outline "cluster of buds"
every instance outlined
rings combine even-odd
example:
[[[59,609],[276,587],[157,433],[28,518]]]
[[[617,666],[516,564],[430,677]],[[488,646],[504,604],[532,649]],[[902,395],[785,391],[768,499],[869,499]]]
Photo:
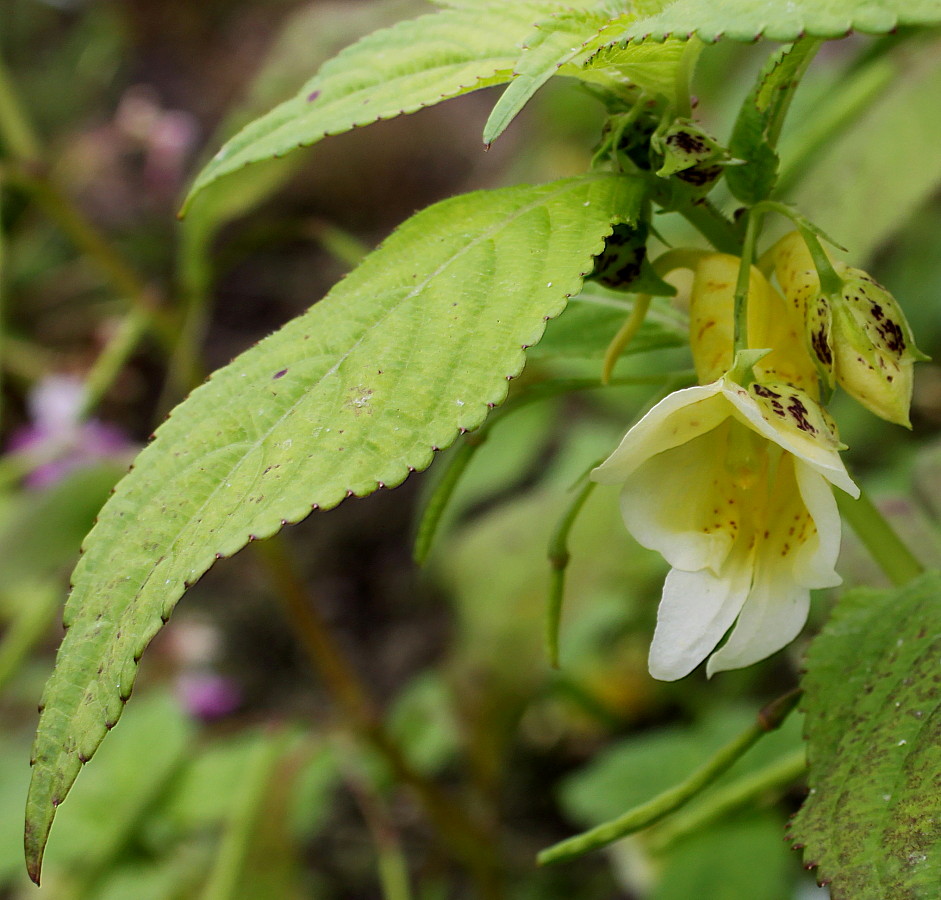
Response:
[[[622,512],[629,531],[641,545],[659,551],[673,568],[665,581],[649,662],[651,674],[665,681],[683,677],[708,657],[707,673],[749,665],[784,647],[799,633],[807,617],[811,590],[840,584],[835,568],[840,542],[840,521],[832,486],[856,497],[860,492],[843,465],[836,427],[822,404],[836,383],[882,418],[908,425],[912,363],[920,357],[900,309],[888,292],[859,270],[837,265],[821,275],[802,238],[797,234],[785,237],[769,252],[780,290],[755,266],[748,275],[745,347],[735,353],[735,297],[742,260],[723,253],[691,255],[690,342],[699,385],[668,396],[627,433],[616,451],[591,474],[596,482],[622,484]]]
[[[895,298],[865,272],[836,262],[824,273],[832,283],[823,287],[821,276],[804,239],[795,231],[781,239],[771,252],[776,276],[794,312],[802,322],[808,348],[824,385],[829,391],[837,384],[877,416],[908,428],[913,379],[913,362],[927,359],[916,347],[907,321]]]

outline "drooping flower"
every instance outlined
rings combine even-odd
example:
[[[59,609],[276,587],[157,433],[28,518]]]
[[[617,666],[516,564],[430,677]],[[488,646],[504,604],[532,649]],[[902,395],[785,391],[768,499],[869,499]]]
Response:
[[[831,266],[839,279],[840,289],[828,293],[822,290],[819,275],[805,241],[797,231],[781,239],[772,251],[777,277],[789,302],[804,318],[807,344],[813,354],[822,377],[831,388],[837,383],[870,411],[888,421],[908,427],[913,383],[913,362],[928,358],[916,348],[909,324],[895,298],[865,272],[835,261]]]
[[[628,432],[617,449],[591,476],[596,482],[622,485],[621,509],[627,528],[640,544],[661,553],[672,567],[665,582],[649,659],[650,674],[663,681],[684,677],[710,655],[706,673],[747,666],[781,649],[798,634],[807,617],[810,589],[833,586],[841,581],[834,568],[840,543],[840,520],[830,484],[858,497],[859,491],[840,460],[839,443],[825,414],[807,393],[784,383],[753,383],[746,389],[727,375],[710,384],[688,388],[668,396]],[[731,627],[729,638],[717,652],[712,651]]]

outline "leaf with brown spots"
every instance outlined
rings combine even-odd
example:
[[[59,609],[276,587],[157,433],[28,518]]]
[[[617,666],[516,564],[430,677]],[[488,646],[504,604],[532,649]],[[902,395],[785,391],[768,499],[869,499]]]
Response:
[[[803,850],[806,866],[817,868],[818,879],[829,884],[833,900],[936,900],[941,890],[941,610],[941,574],[931,573],[902,588],[887,590],[861,589],[844,594],[827,626],[810,647],[803,682],[811,793],[790,826],[790,838]]]
[[[171,414],[106,505],[86,542],[63,618],[68,629],[43,697],[44,708],[34,748],[35,765],[27,809],[27,859],[35,878],[56,807],[65,797],[84,762],[90,759],[130,695],[141,654],[169,616],[181,595],[219,558],[234,554],[250,540],[266,538],[317,509],[331,509],[345,498],[400,484],[410,472],[428,467],[436,449],[448,447],[460,433],[477,428],[506,395],[509,381],[523,369],[524,349],[540,340],[546,325],[579,290],[614,223],[637,219],[645,187],[636,179],[610,174],[595,174],[551,183],[472,193],[442,202],[410,218],[322,301],[216,373]]]

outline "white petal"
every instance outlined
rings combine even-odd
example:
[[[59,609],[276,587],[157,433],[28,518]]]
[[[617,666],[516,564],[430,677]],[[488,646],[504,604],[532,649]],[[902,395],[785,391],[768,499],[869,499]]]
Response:
[[[836,446],[824,437],[814,437],[803,433],[795,428],[779,427],[766,419],[757,403],[748,390],[730,381],[723,379],[723,394],[734,408],[740,421],[809,465],[829,481],[853,497],[859,497],[860,490],[847,473]],[[807,403],[814,403],[807,397]]]
[[[709,654],[731,625],[742,608],[748,592],[751,575],[750,566],[740,565],[731,569],[727,577],[720,578],[705,570],[697,572],[686,572],[674,569],[667,576],[658,613],[658,618],[649,656],[649,671],[654,678],[666,681],[676,680],[690,673]]]
[[[671,394],[649,411],[625,436],[616,450],[599,466],[593,470],[590,477],[594,481],[605,484],[616,484],[624,481],[645,461],[656,454],[675,447],[711,430],[732,413],[721,395],[721,381],[708,385],[691,387]]]
[[[715,574],[719,572],[733,543],[733,534],[728,526],[730,515],[727,500],[731,493],[727,485],[729,475],[723,464],[728,432],[724,425],[706,434],[647,460],[626,480],[621,497],[621,510],[627,528],[641,546],[658,551],[675,568],[694,572],[709,566]]]
[[[756,572],[756,581],[726,643],[707,662],[707,676],[720,671],[744,667],[763,659],[784,647],[796,637],[806,621],[809,608],[809,591],[789,579],[786,566],[777,560],[773,566],[765,566],[763,570]]]
[[[820,588],[838,586],[842,580],[835,570],[841,542],[841,523],[838,508],[830,486],[823,477],[807,465],[795,460],[795,472],[801,496],[816,527],[816,535],[808,540],[796,551],[793,561],[793,574],[796,582],[806,588]]]

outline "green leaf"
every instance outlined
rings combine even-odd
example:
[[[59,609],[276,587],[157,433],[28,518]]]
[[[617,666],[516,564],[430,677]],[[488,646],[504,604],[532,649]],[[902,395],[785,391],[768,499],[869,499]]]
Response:
[[[518,0],[489,9],[486,16],[474,8],[445,9],[371,33],[333,58],[294,97],[253,122],[228,141],[197,177],[186,203],[213,181],[246,165],[283,155],[300,146],[309,146],[328,136],[423,108],[480,88],[508,82],[520,52],[519,44],[531,30],[534,22],[545,13],[545,3]]]
[[[496,104],[485,126],[483,140],[488,146],[501,134],[539,88],[555,74],[563,64],[570,63],[579,58],[587,59],[598,49],[609,42],[612,30],[618,33],[625,23],[635,17],[630,13],[613,18],[603,11],[573,10],[559,13],[537,24],[535,32],[526,39],[524,52],[515,68],[515,76]]]
[[[515,77],[494,108],[484,129],[484,142],[488,145],[500,135],[542,85],[554,75],[563,75],[599,85],[612,92],[633,99],[637,88],[664,97],[671,103],[676,99],[677,75],[689,42],[682,40],[671,40],[659,45],[650,44],[616,45],[625,24],[636,19],[636,12],[616,14],[617,3],[594,3],[587,9],[569,9],[561,11],[537,24],[536,31],[525,41],[525,49],[514,71]]]
[[[707,43],[712,43],[723,37],[738,41],[751,42],[761,37],[784,42],[795,41],[798,37],[841,38],[851,31],[878,34],[888,33],[901,26],[929,26],[941,24],[941,3],[937,0],[792,0],[786,4],[770,0],[725,0],[721,4],[711,0],[678,0],[658,14],[638,20],[627,28],[623,36],[625,40],[650,38],[658,41],[672,35],[688,37],[694,34]]]
[[[598,174],[542,185],[468,194],[439,203],[408,220],[321,302],[215,374],[172,413],[108,502],[86,543],[64,619],[69,628],[44,695],[44,708],[34,748],[35,766],[27,816],[29,865],[36,875],[52,817],[82,766],[118,718],[132,687],[139,657],[183,594],[214,562],[310,513],[403,481],[412,470],[423,468],[462,431],[478,427],[524,365],[524,348],[540,340],[547,319],[558,315],[581,284],[613,223],[638,216],[644,186],[630,177]]]
[[[763,812],[725,820],[682,841],[662,859],[662,874],[651,896],[651,900],[688,900],[699,897],[715,900],[787,900],[794,897],[797,868],[782,838],[782,824],[773,813]]]
[[[677,74],[690,45],[688,41],[677,39],[670,39],[658,44],[653,42],[633,43],[621,46],[616,43],[603,46],[595,52],[576,70],[576,63],[564,64],[558,74],[575,76],[584,81],[597,83],[611,90],[622,89],[629,85],[634,85],[652,94],[663,96],[670,104],[677,101]]]
[[[814,56],[819,45],[815,40],[805,39],[780,49],[768,60],[755,85],[744,101],[733,129],[728,152],[735,159],[744,161],[743,165],[727,167],[726,180],[733,195],[746,204],[754,204],[768,198],[775,185],[778,168],[778,156],[775,148],[783,120],[804,71]]]
[[[69,805],[63,813],[59,828],[49,848],[49,866],[61,872],[79,873],[90,880],[109,871],[140,827],[141,820],[185,763],[194,728],[176,700],[169,694],[161,692],[142,696],[123,724],[115,739],[102,753],[101,765],[89,771],[79,784]]]
[[[882,900],[886,898],[936,899],[941,878],[941,815],[939,811],[938,773],[941,769],[941,705],[937,689],[939,657],[941,653],[941,574],[931,573],[902,588],[887,590],[859,589],[843,595],[827,625],[810,647],[803,681],[811,792],[792,824],[790,837],[803,848],[806,865],[817,867],[819,879],[830,882],[833,900]]]

